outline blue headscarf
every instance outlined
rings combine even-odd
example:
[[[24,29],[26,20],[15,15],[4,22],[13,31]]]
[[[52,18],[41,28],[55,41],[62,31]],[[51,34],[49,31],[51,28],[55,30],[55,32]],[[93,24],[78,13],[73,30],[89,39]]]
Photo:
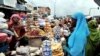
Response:
[[[83,13],[79,12],[77,13],[75,13],[72,17],[73,19],[77,19],[76,27],[75,28],[68,40],[68,50],[69,48],[68,52],[69,52],[71,56],[85,56],[85,46],[87,41],[87,37],[89,34],[90,33],[88,27],[85,16]]]

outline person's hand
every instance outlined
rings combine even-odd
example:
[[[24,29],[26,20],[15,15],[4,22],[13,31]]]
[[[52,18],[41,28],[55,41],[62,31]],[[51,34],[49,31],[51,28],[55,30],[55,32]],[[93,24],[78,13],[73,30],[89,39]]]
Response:
[[[10,43],[12,39],[12,35],[11,37],[7,37],[7,43]]]
[[[20,37],[16,37],[17,41],[21,39]]]

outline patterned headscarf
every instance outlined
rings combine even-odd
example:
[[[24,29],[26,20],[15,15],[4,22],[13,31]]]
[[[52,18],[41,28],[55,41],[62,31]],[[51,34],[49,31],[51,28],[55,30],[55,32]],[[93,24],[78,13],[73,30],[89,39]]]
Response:
[[[13,20],[14,18],[12,17],[17,17],[20,21],[21,19],[21,17],[17,14],[13,14],[10,19],[10,20],[9,24],[13,24]]]

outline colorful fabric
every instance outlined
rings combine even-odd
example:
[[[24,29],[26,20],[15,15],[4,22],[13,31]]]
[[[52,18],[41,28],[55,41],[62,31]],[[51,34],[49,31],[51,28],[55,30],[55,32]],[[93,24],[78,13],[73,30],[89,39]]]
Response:
[[[88,42],[86,48],[86,56],[95,56],[99,55],[95,53],[98,53],[98,50],[100,52],[98,48],[97,47],[100,46],[100,30],[97,30],[97,24],[96,20],[91,20],[88,24],[90,31],[90,35],[88,39]],[[97,49],[97,50],[96,51],[96,49]],[[100,48],[100,47],[99,47],[99,48]]]
[[[6,33],[0,33],[0,43],[6,42],[7,40],[7,38],[9,38]]]
[[[90,33],[87,25],[86,19],[84,14],[80,12],[77,13],[75,13],[72,17],[74,18],[72,19],[77,19],[77,21],[76,26],[74,30],[70,36],[68,40],[68,49],[67,47],[63,47],[65,48],[63,49],[69,53],[69,56],[85,56],[85,48],[87,41],[87,37],[89,34]]]
[[[15,48],[16,43],[18,39],[20,39],[25,33],[25,29],[22,24],[21,26],[20,24],[18,21],[19,24],[15,25],[13,19],[16,19],[14,18],[15,16],[18,20],[19,21],[21,20],[21,17],[17,14],[13,14],[11,17],[9,23],[8,21],[9,29],[12,30],[12,28],[14,32],[15,31],[18,36],[14,36],[12,37],[12,41],[10,43],[10,50],[14,50]]]
[[[25,33],[25,28],[21,25],[16,25],[18,26],[14,25],[13,20],[14,18],[12,17],[17,17],[17,18],[20,22],[21,18],[18,14],[13,14],[10,19],[9,26],[10,30],[11,28],[15,28],[14,29],[18,35],[20,37],[24,35]]]
[[[55,26],[53,30],[54,34],[54,37],[55,41],[60,41],[61,31],[61,27],[57,26]]]
[[[13,20],[14,18],[12,17],[17,17],[20,21],[21,19],[21,17],[17,14],[13,14],[10,19],[10,22],[7,24],[12,25],[13,24]]]
[[[52,42],[51,49],[52,47],[52,56],[64,56],[64,55],[61,43]]]
[[[43,41],[42,51],[43,51],[42,55],[45,56],[52,56],[51,46],[51,42],[48,40],[44,40],[46,41]]]

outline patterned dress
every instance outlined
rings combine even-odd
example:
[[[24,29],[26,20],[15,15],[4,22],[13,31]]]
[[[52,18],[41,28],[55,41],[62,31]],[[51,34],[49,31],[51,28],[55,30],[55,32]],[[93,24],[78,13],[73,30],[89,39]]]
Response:
[[[54,40],[56,41],[60,41],[61,31],[61,27],[57,26],[55,26],[53,30],[54,34]]]
[[[49,40],[45,40],[44,42],[43,40],[42,52],[42,56],[52,56],[51,43]]]

